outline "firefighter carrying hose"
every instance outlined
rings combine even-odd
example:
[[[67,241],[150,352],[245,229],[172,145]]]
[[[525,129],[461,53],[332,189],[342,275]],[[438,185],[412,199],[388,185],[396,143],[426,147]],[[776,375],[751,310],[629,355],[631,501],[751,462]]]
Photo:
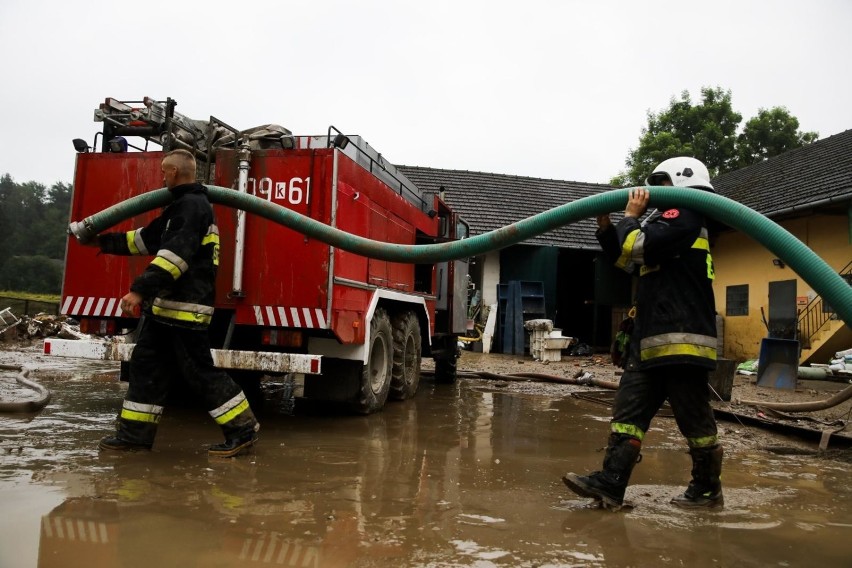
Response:
[[[170,376],[180,374],[201,399],[211,416],[223,430],[225,442],[208,447],[209,456],[232,457],[250,448],[256,442],[259,425],[241,388],[223,371],[214,366],[210,349],[208,329],[214,309],[215,281],[219,258],[219,237],[214,215],[204,186],[196,182],[196,163],[192,154],[184,149],[166,154],[161,166],[165,185],[175,198],[161,215],[145,227],[124,233],[107,233],[82,243],[99,247],[103,253],[122,255],[154,255],[154,259],[132,283],[129,292],[121,300],[121,309],[128,314],[144,311],[130,363],[129,387],[118,420],[117,432],[99,441],[100,450],[134,451],[151,449],[169,389]]]
[[[631,189],[624,217],[616,226],[612,224],[608,215],[599,217],[597,237],[605,253],[619,267],[638,276],[635,323],[631,336],[625,368],[615,399],[609,439],[602,470],[583,476],[568,472],[562,480],[574,493],[600,501],[606,506],[617,508],[621,506],[632,469],[639,460],[642,441],[654,416],[667,398],[670,404],[680,431],[686,437],[692,459],[692,479],[684,493],[672,499],[673,504],[684,507],[715,507],[724,504],[720,479],[723,451],[718,441],[716,423],[709,401],[708,372],[716,366],[716,343],[715,302],[712,287],[714,272],[705,219],[696,212],[680,208],[653,213],[640,225],[649,201],[649,190],[645,188]],[[706,166],[695,158],[679,157],[663,161],[646,180],[647,185],[686,187],[713,191]]]

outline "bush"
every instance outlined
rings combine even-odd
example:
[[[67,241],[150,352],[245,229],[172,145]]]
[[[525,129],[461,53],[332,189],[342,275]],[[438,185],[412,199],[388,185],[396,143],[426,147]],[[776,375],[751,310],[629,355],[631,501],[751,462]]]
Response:
[[[8,259],[0,268],[0,289],[17,290],[36,293],[49,294],[60,294],[61,288],[62,274],[63,270],[61,261],[38,255],[39,256],[15,256]]]

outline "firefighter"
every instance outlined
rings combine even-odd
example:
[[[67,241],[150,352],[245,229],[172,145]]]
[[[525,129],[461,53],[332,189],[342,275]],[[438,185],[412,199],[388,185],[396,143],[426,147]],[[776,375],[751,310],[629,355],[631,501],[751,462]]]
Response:
[[[601,501],[606,506],[620,508],[633,466],[639,461],[642,442],[652,419],[667,398],[679,429],[686,439],[692,459],[692,479],[684,493],[672,499],[673,504],[684,507],[714,507],[724,505],[720,479],[723,451],[719,443],[716,424],[709,397],[709,372],[716,366],[716,313],[712,284],[714,272],[705,219],[702,215],[682,207],[653,213],[640,224],[649,202],[649,188],[631,188],[623,219],[614,225],[607,214],[598,218],[597,237],[605,253],[617,266],[637,275],[634,328],[631,333],[625,369],[616,394],[608,441],[602,470],[583,476],[568,472],[562,480],[574,493]],[[646,180],[647,185],[684,187],[713,191],[707,168],[698,159],[678,157],[663,161]]]
[[[214,366],[210,350],[208,328],[214,309],[215,281],[219,258],[219,237],[214,215],[204,186],[196,182],[196,163],[192,154],[185,150],[175,150],[164,156],[161,166],[165,185],[174,196],[174,201],[164,209],[161,215],[145,227],[124,233],[111,233],[100,235],[85,243],[99,248],[103,253],[123,255],[154,255],[154,259],[133,282],[119,304],[125,313],[144,312],[129,365],[129,387],[118,418],[117,432],[99,441],[99,449],[121,451],[146,450],[152,447],[169,388],[170,377],[179,373],[202,401],[211,416],[223,430],[225,442],[208,447],[208,454],[217,457],[232,457],[250,448],[256,442],[259,425],[242,390],[226,373]]]

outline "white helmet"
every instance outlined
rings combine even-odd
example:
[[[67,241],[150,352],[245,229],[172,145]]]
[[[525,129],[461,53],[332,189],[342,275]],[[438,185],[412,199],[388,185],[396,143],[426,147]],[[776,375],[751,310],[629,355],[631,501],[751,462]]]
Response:
[[[714,191],[707,167],[700,161],[691,157],[677,157],[662,161],[646,179],[646,185],[660,185],[662,179],[668,178],[674,187],[684,187],[699,188]]]

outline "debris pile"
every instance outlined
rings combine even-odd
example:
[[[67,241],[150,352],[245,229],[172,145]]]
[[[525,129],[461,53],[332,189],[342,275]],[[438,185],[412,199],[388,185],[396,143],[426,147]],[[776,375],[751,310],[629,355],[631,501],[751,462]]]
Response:
[[[829,363],[828,368],[835,374],[840,374],[848,376],[852,379],[852,348],[842,351],[836,352],[833,359]]]
[[[77,339],[88,338],[89,336],[79,331],[79,323],[65,315],[55,315],[44,313],[40,313],[32,317],[25,315],[15,318],[16,322],[5,329],[0,329],[0,341],[26,340],[49,337],[57,337],[65,339]]]
[[[836,352],[831,360],[827,363],[811,363],[807,366],[802,366],[798,367],[797,379],[810,380],[838,380],[842,382],[852,381],[852,348]],[[739,364],[736,369],[736,373],[740,375],[758,375],[758,360],[748,360]]]
[[[603,367],[610,368],[612,364],[608,357],[600,356],[592,356],[588,357],[584,357],[583,359],[578,359],[574,360],[574,364],[583,367]],[[615,372],[620,373],[620,369]]]

